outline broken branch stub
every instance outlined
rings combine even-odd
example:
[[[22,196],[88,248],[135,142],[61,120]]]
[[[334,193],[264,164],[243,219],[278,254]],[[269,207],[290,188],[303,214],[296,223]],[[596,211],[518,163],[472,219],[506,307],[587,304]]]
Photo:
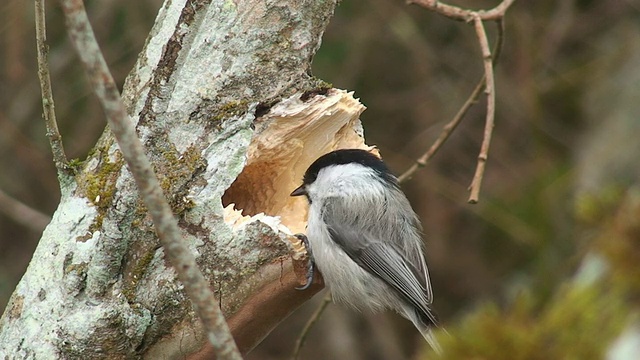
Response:
[[[365,145],[359,116],[366,107],[353,97],[353,93],[331,88],[325,95],[316,95],[306,101],[302,101],[299,93],[273,106],[268,113],[255,121],[256,128],[247,153],[247,163],[239,176],[223,196],[223,203],[227,208],[226,215],[231,216],[232,211],[241,211],[243,215],[255,215],[262,213],[271,216],[278,216],[282,224],[292,233],[305,232],[307,205],[305,199],[288,195],[300,185],[304,172],[311,163],[322,155],[333,150],[343,148],[359,148],[369,150],[373,148]]]
[[[349,92],[331,88],[326,94],[319,94],[305,100],[298,94],[284,100],[272,107],[269,112],[255,121],[255,131],[247,152],[246,165],[239,176],[223,195],[224,221],[237,233],[257,223],[267,224],[273,231],[270,236],[274,239],[260,239],[268,242],[286,239],[291,258],[264,266],[236,290],[241,293],[243,288],[257,289],[250,283],[265,284],[242,301],[242,305],[227,320],[241,352],[245,353],[256,345],[283,319],[322,288],[322,281],[317,275],[312,286],[304,291],[298,291],[294,288],[305,283],[307,254],[303,244],[291,234],[305,231],[307,208],[306,200],[290,196],[291,191],[298,186],[307,167],[322,154],[340,148],[359,148],[369,150],[374,149],[365,145],[359,116],[366,108]],[[206,343],[204,348],[192,355],[189,359],[204,359],[211,355],[212,349]]]

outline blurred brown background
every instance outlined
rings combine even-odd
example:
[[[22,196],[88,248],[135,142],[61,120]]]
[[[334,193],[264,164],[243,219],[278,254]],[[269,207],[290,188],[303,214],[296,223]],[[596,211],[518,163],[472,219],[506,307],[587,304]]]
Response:
[[[541,0],[516,2],[507,15],[505,46],[496,71],[497,103],[496,124],[479,205],[468,205],[466,189],[472,178],[481,141],[485,113],[484,100],[475,106],[432,162],[403,187],[423,222],[437,313],[445,324],[453,323],[487,300],[504,305],[519,288],[530,288],[538,302],[544,302],[562,282],[574,273],[589,246],[589,232],[603,215],[591,209],[589,199],[599,199],[638,183],[640,140],[640,0]],[[362,117],[368,143],[377,145],[393,172],[402,173],[430,146],[444,124],[454,116],[483,73],[480,52],[472,26],[455,22],[402,1],[382,0],[357,1],[345,0],[338,7],[314,62],[314,75],[354,93],[368,108]],[[32,1],[6,0],[0,6],[0,174],[0,190],[46,215],[53,214],[60,195],[44,127],[36,63]],[[316,328],[303,352],[303,358],[386,359],[409,357],[422,345],[418,334],[409,323],[391,314],[363,316],[331,306]],[[68,158],[84,158],[106,125],[104,117],[92,94],[65,33],[60,9],[48,1],[47,28],[54,97],[59,124]],[[145,40],[161,0],[86,2],[89,15],[115,80],[121,86]],[[37,244],[42,229],[22,225],[4,213],[13,209],[4,207],[0,215],[0,307],[2,311]],[[281,359],[290,353],[298,333],[319,299],[315,299],[276,330],[249,358],[254,359]],[[490,8],[499,1],[468,1],[455,2],[468,8]],[[490,40],[495,40],[495,25],[487,23]]]

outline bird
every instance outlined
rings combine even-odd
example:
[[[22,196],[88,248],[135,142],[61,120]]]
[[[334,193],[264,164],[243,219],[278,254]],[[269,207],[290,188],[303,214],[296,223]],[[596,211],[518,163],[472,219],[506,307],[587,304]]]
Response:
[[[433,294],[423,248],[421,225],[407,198],[400,188],[398,181],[379,157],[363,149],[340,149],[322,155],[310,165],[304,174],[301,185],[292,192],[290,196],[305,196],[309,205],[306,234],[296,234],[304,242],[310,256],[309,271],[306,285],[297,289],[304,290],[312,283],[314,266],[320,271],[334,302],[362,311],[373,311],[392,310],[411,321],[434,350],[439,353],[441,348],[432,331],[439,324],[432,308]]]

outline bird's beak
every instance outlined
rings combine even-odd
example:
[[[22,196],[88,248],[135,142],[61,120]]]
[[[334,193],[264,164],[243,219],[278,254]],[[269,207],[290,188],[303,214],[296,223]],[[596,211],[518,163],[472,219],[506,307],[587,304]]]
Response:
[[[305,184],[302,184],[302,185],[295,189],[290,195],[291,196],[299,196],[306,195],[307,193],[305,186]]]

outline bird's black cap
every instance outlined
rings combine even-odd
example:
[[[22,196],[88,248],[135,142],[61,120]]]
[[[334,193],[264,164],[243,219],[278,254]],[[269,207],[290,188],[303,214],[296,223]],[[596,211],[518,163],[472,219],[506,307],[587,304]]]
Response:
[[[303,178],[303,185],[314,183],[321,169],[329,166],[353,163],[357,163],[370,168],[377,172],[381,178],[394,185],[397,185],[397,181],[382,160],[376,156],[365,150],[359,149],[340,149],[325,154],[312,163],[306,171]]]

